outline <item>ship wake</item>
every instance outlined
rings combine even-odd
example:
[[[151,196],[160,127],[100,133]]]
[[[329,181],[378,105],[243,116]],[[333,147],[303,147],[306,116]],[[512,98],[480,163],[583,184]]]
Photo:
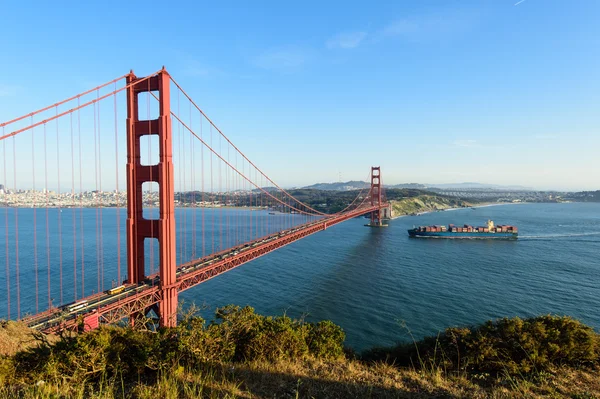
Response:
[[[586,233],[559,234],[537,235],[525,235],[519,236],[519,239],[537,239],[544,240],[542,239],[564,238],[577,237],[596,236],[600,236],[600,232],[590,232]]]

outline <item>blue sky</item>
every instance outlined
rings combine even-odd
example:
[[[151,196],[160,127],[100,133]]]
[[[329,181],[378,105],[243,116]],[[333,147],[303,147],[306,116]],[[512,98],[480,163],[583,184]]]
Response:
[[[277,182],[286,187],[329,181],[364,179],[371,165],[381,165],[385,183],[444,183],[470,181],[562,189],[600,189],[600,167],[597,161],[600,141],[600,4],[595,0],[561,1],[553,0],[423,1],[355,2],[178,2],[177,6],[164,2],[40,2],[35,6],[25,2],[6,1],[0,7],[0,121],[11,119],[133,70],[141,76],[165,66],[239,148]]]

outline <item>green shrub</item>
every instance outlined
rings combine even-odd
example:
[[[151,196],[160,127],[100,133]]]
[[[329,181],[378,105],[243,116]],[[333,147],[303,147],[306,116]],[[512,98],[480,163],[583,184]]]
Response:
[[[255,328],[251,331],[252,335],[247,337],[245,346],[238,345],[237,353],[243,355],[239,358],[250,359],[262,359],[267,360],[299,358],[306,357],[309,353],[306,341],[306,328],[301,324],[285,316],[279,317],[260,317],[257,321]]]
[[[13,379],[15,371],[14,368],[14,364],[12,358],[4,355],[0,355],[0,386],[4,386],[9,384]]]
[[[154,378],[159,370],[167,370],[181,366],[194,368],[207,363],[255,360],[297,359],[312,356],[326,358],[342,356],[344,335],[341,328],[330,322],[314,324],[294,320],[286,316],[268,317],[256,314],[253,308],[230,305],[216,310],[215,319],[207,324],[204,319],[190,314],[183,318],[175,329],[167,328],[154,332],[126,327],[114,327],[106,326],[80,335],[66,336],[54,343],[46,343],[19,353],[14,358],[14,370],[26,380],[60,381],[64,379],[81,383],[101,383],[106,381],[146,379]],[[12,375],[13,359],[1,358],[0,363],[0,384]]]
[[[256,314],[253,308],[230,305],[216,310],[215,319],[207,325],[203,319],[196,317],[187,317],[182,320],[177,328],[178,352],[188,364],[219,361],[223,362],[234,361],[291,359],[312,356],[320,358],[340,357],[343,353],[344,334],[340,327],[328,321],[316,324],[306,323],[285,316],[270,317]]]
[[[310,352],[312,355],[318,358],[338,358],[344,355],[343,343],[345,339],[345,334],[339,326],[330,321],[326,320],[318,322],[316,325],[310,325],[308,336],[308,344]]]
[[[218,309],[216,313],[217,325],[222,329],[223,333],[232,343],[235,349],[232,360],[266,360],[300,358],[310,355],[321,357],[321,353],[313,352],[309,346],[310,340],[314,339],[315,333],[311,333],[313,325],[309,323],[304,323],[285,316],[270,317],[256,314],[253,308],[249,307],[230,306]]]
[[[164,361],[158,344],[157,335],[146,331],[137,331],[130,328],[116,327],[103,327],[90,332],[70,337],[65,337],[53,344],[47,344],[19,353],[15,357],[16,372],[38,376],[35,378],[59,380],[64,377],[76,381],[95,380],[117,377],[134,378],[149,371],[158,370]]]
[[[191,366],[197,366],[204,363],[211,362],[225,362],[229,361],[233,358],[235,351],[235,344],[223,333],[223,329],[219,325],[213,324],[206,326],[205,320],[199,317],[195,317],[191,316],[181,321],[176,328],[176,336],[171,340],[167,337],[169,341],[174,342],[175,348],[166,351],[166,355],[175,358],[181,363]]]
[[[506,318],[495,321],[489,321],[480,326],[471,328],[449,328],[437,337],[429,337],[411,344],[401,344],[393,348],[376,348],[363,354],[363,359],[385,361],[400,365],[422,367],[439,367],[449,371],[463,371],[475,373],[485,373],[517,375],[546,370],[552,365],[564,365],[579,366],[597,363],[600,356],[600,336],[591,328],[569,317],[543,316],[524,320],[519,318]]]

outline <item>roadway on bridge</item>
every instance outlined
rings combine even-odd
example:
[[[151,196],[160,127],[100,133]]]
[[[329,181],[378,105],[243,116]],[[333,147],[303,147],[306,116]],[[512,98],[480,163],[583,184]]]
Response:
[[[176,273],[178,285],[178,291],[183,291],[283,246],[289,244],[307,236],[354,217],[359,217],[378,209],[378,207],[368,206],[342,214],[332,216],[297,226],[211,255],[207,257],[198,259],[179,266]],[[117,289],[112,289],[66,305],[23,319],[29,327],[44,331],[50,331],[66,328],[76,328],[82,324],[85,316],[95,312],[99,317],[111,311],[118,304],[120,308],[124,302],[133,302],[141,296],[156,296],[160,282],[158,273],[147,277],[141,284],[125,284]],[[150,300],[153,304],[158,301]]]

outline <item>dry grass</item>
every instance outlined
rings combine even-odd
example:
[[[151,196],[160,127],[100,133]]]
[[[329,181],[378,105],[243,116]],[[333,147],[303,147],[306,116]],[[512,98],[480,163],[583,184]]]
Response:
[[[308,352],[276,359],[261,355],[250,361],[235,360],[232,356],[220,360],[217,356],[205,356],[186,363],[182,359],[182,348],[170,348],[167,341],[153,341],[162,335],[146,332],[132,331],[110,327],[88,335],[76,336],[78,345],[70,346],[57,357],[44,363],[43,353],[27,358],[30,362],[23,362],[23,353],[13,356],[16,352],[37,346],[45,339],[54,341],[59,338],[42,336],[17,323],[1,322],[0,330],[0,398],[89,398],[93,399],[206,398],[477,398],[545,398],[600,399],[600,367],[597,362],[560,367],[553,363],[549,367],[524,374],[509,372],[509,366],[500,369],[504,372],[491,374],[462,368],[446,369],[443,363],[423,362],[418,366],[402,367],[387,361],[369,361],[339,356],[317,356]],[[131,365],[144,348],[160,354],[160,349],[168,348],[174,356],[161,364],[151,361],[153,367],[124,368]],[[86,365],[85,360],[97,365],[96,355],[102,351],[119,357],[109,362],[112,367],[99,368],[100,372],[91,373],[89,367],[83,367],[84,373],[77,374],[68,366],[69,361]],[[216,355],[220,346],[212,347],[199,335],[186,336],[190,340],[181,340],[187,330],[179,330],[179,343],[203,348]],[[264,335],[248,342],[270,347]],[[34,371],[37,365],[50,365],[49,372]],[[290,336],[287,328],[284,335],[273,335],[271,341]],[[239,313],[253,320],[257,317],[251,312]],[[268,319],[262,328],[272,326],[272,320]],[[588,341],[580,339],[578,348],[582,347]],[[520,329],[519,337],[528,337]],[[170,341],[176,335],[165,335]],[[241,325],[248,326],[246,317]],[[40,349],[26,351],[35,354]],[[239,324],[222,327],[231,328]]]
[[[11,356],[20,351],[33,347],[38,346],[45,340],[52,342],[56,341],[58,337],[42,334],[31,329],[22,323],[13,321],[8,321],[0,320],[0,356]]]
[[[385,363],[366,364],[355,360],[329,360],[306,359],[295,361],[259,361],[210,365],[196,370],[186,370],[182,367],[162,373],[154,382],[139,382],[128,385],[118,380],[92,387],[82,384],[76,386],[58,383],[48,384],[41,382],[34,384],[0,388],[0,398],[100,398],[104,399],[121,398],[272,398],[519,398],[572,398],[581,399],[600,398],[600,371],[562,368],[528,379],[500,378],[483,382],[463,376],[446,376],[440,371],[417,371],[413,369],[400,369]]]
[[[325,361],[310,359],[304,361],[252,362],[241,365],[230,371],[230,378],[240,383],[240,389],[247,393],[240,397],[265,398],[296,398],[434,398],[489,398],[519,397],[538,398],[554,397],[583,398],[600,398],[600,371],[561,368],[530,379],[500,378],[482,383],[477,380],[471,380],[464,376],[445,376],[441,370],[422,372],[411,369],[400,369],[383,363],[365,364],[358,361],[341,360],[337,361]]]

